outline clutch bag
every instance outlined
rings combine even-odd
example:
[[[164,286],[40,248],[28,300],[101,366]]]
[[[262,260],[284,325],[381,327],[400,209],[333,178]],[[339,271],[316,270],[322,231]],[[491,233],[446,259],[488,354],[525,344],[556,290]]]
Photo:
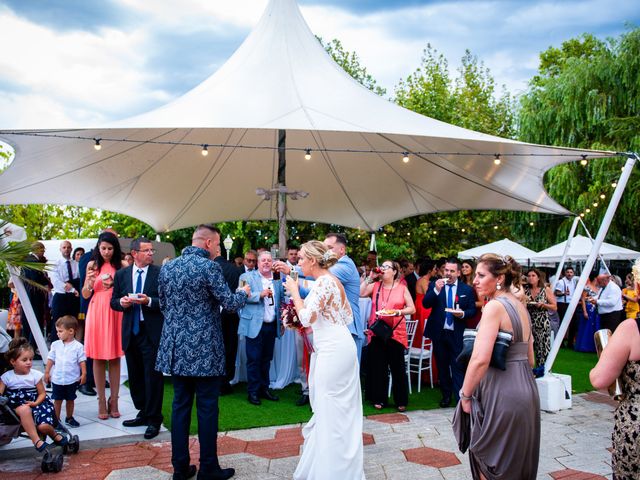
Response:
[[[512,332],[499,330],[493,349],[490,364],[490,366],[504,371],[506,368],[507,353],[513,338]],[[466,367],[471,357],[473,350],[477,333],[477,329],[465,329],[463,335],[463,348],[456,360],[460,364]]]

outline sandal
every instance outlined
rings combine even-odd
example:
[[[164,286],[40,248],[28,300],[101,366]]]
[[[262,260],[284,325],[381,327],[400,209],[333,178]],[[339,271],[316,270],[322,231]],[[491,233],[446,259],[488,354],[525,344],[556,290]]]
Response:
[[[46,441],[42,440],[38,440],[35,444],[34,442],[34,447],[38,452],[42,452],[46,450],[49,445]]]
[[[106,404],[103,398],[98,398],[98,405],[99,409],[98,418],[100,420],[107,420],[109,417],[109,412]]]
[[[374,404],[373,407],[377,410],[381,410],[385,407],[381,404]]]
[[[121,416],[120,412],[118,410],[117,402],[118,398],[116,397],[112,399],[112,397],[109,397],[108,402],[108,413],[111,417],[112,418],[120,418]],[[115,407],[113,407],[113,403],[115,400]]]
[[[53,438],[54,443],[59,446],[63,446],[68,444],[68,440],[67,437],[58,432],[57,431]]]

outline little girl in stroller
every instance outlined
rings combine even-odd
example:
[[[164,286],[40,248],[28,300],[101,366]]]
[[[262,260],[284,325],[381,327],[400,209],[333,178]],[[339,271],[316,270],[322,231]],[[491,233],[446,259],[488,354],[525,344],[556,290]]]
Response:
[[[65,435],[55,431],[54,427],[57,423],[53,405],[47,396],[43,382],[43,373],[32,369],[34,350],[26,338],[21,337],[11,341],[8,351],[5,355],[13,370],[9,370],[0,377],[0,395],[5,395],[8,400],[8,406],[13,409],[20,420],[22,427],[29,437],[38,451],[43,452],[49,445],[46,441],[41,439],[40,435],[50,437],[56,445],[65,446],[68,441]]]

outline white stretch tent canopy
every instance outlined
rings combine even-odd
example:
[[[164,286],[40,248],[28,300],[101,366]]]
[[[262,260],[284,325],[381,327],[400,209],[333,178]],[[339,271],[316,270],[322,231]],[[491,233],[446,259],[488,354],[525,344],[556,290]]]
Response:
[[[483,245],[470,249],[459,252],[457,256],[461,259],[472,259],[477,258],[486,253],[495,253],[503,256],[508,255],[514,258],[518,263],[525,264],[537,254],[536,252],[506,238],[501,240]]]
[[[586,260],[590,253],[594,242],[590,238],[580,235],[576,235],[571,241],[568,253],[565,261],[582,261]],[[604,260],[633,260],[640,257],[640,252],[603,242],[599,252],[600,257]],[[566,245],[567,241],[563,241],[537,253],[531,261],[538,262],[560,262]]]
[[[309,198],[288,202],[286,215],[289,219],[323,222],[373,230],[390,222],[419,214],[464,209],[501,209],[567,214],[567,210],[549,197],[543,187],[543,173],[557,164],[587,158],[610,156],[614,153],[533,145],[466,130],[408,111],[377,95],[358,84],[329,57],[306,24],[295,0],[271,0],[257,26],[231,58],[213,75],[188,93],[153,111],[120,122],[89,128],[85,126],[53,130],[19,129],[0,130],[0,138],[15,147],[16,159],[0,177],[0,204],[55,203],[95,207],[124,213],[145,221],[159,231],[171,230],[204,222],[277,218],[275,196],[266,202],[256,195],[256,188],[274,188],[278,177],[278,130],[286,130],[286,184],[289,189],[309,192]],[[93,150],[94,138],[101,139],[102,150]],[[208,157],[200,154],[202,145],[208,145]],[[312,159],[304,160],[305,149],[311,149]],[[403,152],[409,152],[410,162],[403,163]],[[495,154],[500,154],[501,165],[494,164]]]

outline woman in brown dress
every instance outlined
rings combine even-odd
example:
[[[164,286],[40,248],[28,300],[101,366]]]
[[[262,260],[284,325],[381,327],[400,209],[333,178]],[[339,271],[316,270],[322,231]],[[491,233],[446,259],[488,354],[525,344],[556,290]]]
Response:
[[[489,298],[477,329],[477,335],[460,394],[461,408],[471,415],[471,425],[469,449],[471,472],[474,479],[536,479],[538,465],[540,444],[540,410],[538,392],[531,370],[534,359],[531,323],[526,309],[510,291],[511,285],[518,287],[520,282],[520,266],[510,257],[503,257],[493,254],[485,254],[478,261],[474,283],[479,294]],[[507,354],[507,365],[505,371],[489,366],[492,352],[499,330],[513,332],[513,339]]]
[[[590,371],[590,380],[595,389],[605,389],[614,382],[616,378],[620,377],[624,396],[615,411],[612,439],[613,448],[612,459],[613,479],[618,480],[637,480],[640,476],[640,319],[627,319],[618,326],[604,349],[596,366]]]

